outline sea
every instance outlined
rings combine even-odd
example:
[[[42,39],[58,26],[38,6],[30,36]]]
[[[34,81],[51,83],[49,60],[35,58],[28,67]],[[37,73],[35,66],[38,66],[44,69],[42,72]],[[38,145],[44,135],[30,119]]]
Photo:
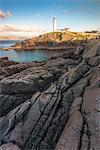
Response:
[[[10,60],[20,62],[26,62],[37,61],[41,61],[49,59],[50,57],[62,54],[64,52],[66,52],[66,50],[36,50],[38,49],[34,50],[25,50],[27,51],[23,50],[21,51],[11,50],[13,49],[7,50],[2,50],[0,49],[0,58],[3,57],[8,57],[9,59]],[[0,40],[0,48],[3,48],[9,47],[17,42],[21,42],[22,41],[14,40]]]

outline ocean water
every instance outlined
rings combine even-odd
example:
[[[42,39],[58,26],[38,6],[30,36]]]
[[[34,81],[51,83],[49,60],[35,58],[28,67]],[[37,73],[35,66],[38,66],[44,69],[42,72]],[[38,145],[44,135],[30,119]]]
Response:
[[[24,51],[26,50],[22,51],[17,51],[10,49],[12,50],[5,50],[7,51],[1,50],[0,51],[0,57],[8,57],[10,61],[11,60],[19,62],[24,62],[39,61],[46,60],[51,57],[62,53],[67,51],[65,50],[32,50]],[[9,40],[10,41],[6,40],[4,41],[0,41],[0,48],[10,47],[9,46],[14,44],[19,41]]]

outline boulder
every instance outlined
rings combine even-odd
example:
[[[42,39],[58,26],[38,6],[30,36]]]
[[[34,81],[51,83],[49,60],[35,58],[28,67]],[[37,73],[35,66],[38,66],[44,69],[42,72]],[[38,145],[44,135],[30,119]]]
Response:
[[[100,42],[96,43],[98,44],[94,44],[96,45],[94,46],[90,49],[89,50],[84,52],[83,54],[83,58],[89,58],[97,56],[100,56]]]
[[[89,89],[85,91],[83,100],[82,109],[83,115],[86,123],[88,127],[89,140],[89,144],[90,150],[95,149],[100,149],[100,127],[99,123],[100,117],[100,106],[99,108],[100,104],[100,88],[95,87],[93,88],[89,88]]]
[[[6,144],[2,144],[4,145],[0,146],[0,150],[21,150],[18,146],[12,143],[8,143]]]

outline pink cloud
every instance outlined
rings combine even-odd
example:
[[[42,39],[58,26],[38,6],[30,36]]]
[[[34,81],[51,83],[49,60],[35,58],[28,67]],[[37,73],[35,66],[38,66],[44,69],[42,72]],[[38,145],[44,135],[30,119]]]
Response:
[[[7,35],[11,36],[9,35],[23,36],[30,37],[28,36],[38,35],[42,33],[48,32],[47,31],[47,29],[45,27],[34,25],[35,26],[31,25],[32,26],[26,25],[19,25],[11,24],[13,25],[8,24],[6,25],[0,25],[0,35]]]
[[[0,18],[3,19],[7,17],[11,17],[12,16],[12,12],[10,11],[5,12],[1,10],[0,11]]]
[[[14,24],[10,25],[6,24],[8,25],[0,25],[0,32],[41,32],[45,30],[45,28],[41,26],[35,26],[37,25],[32,26],[24,25],[16,25]]]
[[[6,16],[5,11],[4,13],[1,9],[0,12],[0,18],[5,18]]]

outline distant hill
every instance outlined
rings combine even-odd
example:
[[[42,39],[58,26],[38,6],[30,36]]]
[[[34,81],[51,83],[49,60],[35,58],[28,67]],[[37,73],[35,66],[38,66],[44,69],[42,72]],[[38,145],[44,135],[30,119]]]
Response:
[[[0,40],[24,40],[25,38],[26,37],[22,37],[10,36],[0,36]]]

